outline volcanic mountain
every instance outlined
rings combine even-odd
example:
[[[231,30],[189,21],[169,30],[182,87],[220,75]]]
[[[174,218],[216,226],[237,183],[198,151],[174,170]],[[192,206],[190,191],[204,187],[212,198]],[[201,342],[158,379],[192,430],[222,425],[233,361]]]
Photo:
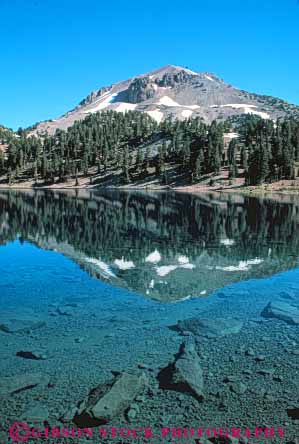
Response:
[[[41,122],[35,127],[34,134],[41,134],[45,133],[52,134],[58,129],[65,129],[73,124],[77,120],[82,120],[89,114],[105,110],[111,110],[122,112],[133,110],[146,113],[159,122],[169,116],[181,119],[192,117],[199,117],[210,123],[213,119],[224,120],[229,117],[245,114],[254,114],[266,119],[276,119],[280,117],[290,117],[295,115],[299,116],[299,107],[277,98],[252,93],[239,89],[228,84],[214,74],[206,72],[194,72],[187,68],[172,65],[168,65],[159,69],[94,91],[90,94],[74,109],[55,120]]]

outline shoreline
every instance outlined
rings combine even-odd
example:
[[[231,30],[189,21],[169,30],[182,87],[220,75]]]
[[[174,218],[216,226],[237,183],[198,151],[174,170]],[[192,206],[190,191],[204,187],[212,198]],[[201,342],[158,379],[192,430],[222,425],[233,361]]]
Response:
[[[117,190],[130,191],[167,192],[171,192],[171,191],[190,194],[197,194],[214,192],[221,193],[234,193],[252,196],[259,196],[275,194],[288,195],[299,195],[299,184],[295,186],[285,186],[279,187],[279,183],[270,184],[255,186],[243,186],[243,185],[223,187],[189,185],[181,186],[147,185],[147,186],[135,184],[129,185],[102,185],[104,186],[97,185],[83,184],[76,186],[64,184],[58,185],[59,184],[50,185],[34,186],[30,184],[26,185],[19,184],[9,185],[0,184],[0,190],[28,191],[39,190],[67,191],[86,190],[90,191],[95,190]]]

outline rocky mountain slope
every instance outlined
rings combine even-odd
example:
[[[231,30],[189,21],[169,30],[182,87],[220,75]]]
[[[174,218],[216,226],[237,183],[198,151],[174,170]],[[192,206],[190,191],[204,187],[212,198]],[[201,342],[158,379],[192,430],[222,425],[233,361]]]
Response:
[[[277,98],[255,94],[241,90],[226,83],[214,74],[203,72],[195,72],[180,66],[168,65],[159,69],[94,91],[90,94],[74,109],[68,112],[58,119],[39,123],[34,130],[34,134],[54,134],[57,129],[65,129],[73,124],[77,120],[82,120],[88,115],[103,110],[111,110],[122,112],[133,110],[145,112],[159,122],[169,116],[185,119],[195,115],[209,122],[215,119],[223,120],[229,117],[244,114],[254,114],[266,119],[299,115],[299,107]]]
[[[12,139],[16,137],[16,133],[15,135],[12,130],[2,125],[0,125],[0,156],[1,154],[1,153],[6,151],[8,144]]]

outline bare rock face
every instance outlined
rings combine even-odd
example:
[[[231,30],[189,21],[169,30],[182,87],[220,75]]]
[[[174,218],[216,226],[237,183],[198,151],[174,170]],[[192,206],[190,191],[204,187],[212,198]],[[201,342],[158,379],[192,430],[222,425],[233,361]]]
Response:
[[[155,92],[154,85],[150,82],[149,78],[138,78],[134,80],[133,80],[126,92],[126,98],[129,103],[138,103],[151,99],[155,96]]]
[[[145,387],[147,383],[147,378],[144,373],[138,374],[122,373],[109,383],[100,385],[98,387],[91,391],[87,398],[79,404],[78,408],[73,420],[78,427],[93,427],[98,425],[105,424],[125,413],[135,398]]]
[[[176,86],[176,85],[185,84],[192,81],[197,74],[195,73],[190,74],[189,72],[185,70],[181,70],[176,72],[170,71],[171,72],[166,72],[161,79],[157,79],[157,84],[161,87],[167,88],[168,87],[172,88]]]
[[[57,129],[65,129],[73,125],[75,121],[84,119],[87,115],[104,110],[113,110],[119,112],[130,110],[146,113],[158,121],[173,116],[181,120],[193,116],[211,122],[216,119],[222,120],[230,117],[251,113],[266,119],[274,119],[290,115],[299,116],[299,107],[288,103],[281,99],[259,95],[238,89],[225,82],[214,74],[207,72],[195,72],[185,67],[172,65],[167,65],[158,69],[94,91],[81,101],[79,105],[59,118],[54,120],[42,122],[38,124],[32,134],[55,134]]]
[[[112,87],[103,87],[96,91],[91,92],[86,98],[81,101],[79,105],[82,106],[88,105],[102,95],[108,92],[111,88]]]
[[[286,322],[290,324],[297,325],[299,324],[299,308],[288,303],[280,301],[273,301],[268,304],[264,309],[261,315],[266,318],[276,318]]]
[[[232,334],[238,334],[244,324],[241,321],[233,319],[212,319],[204,318],[200,319],[196,318],[190,318],[179,322],[171,329],[177,330],[181,332],[190,332],[196,337],[216,338],[221,337]]]
[[[193,395],[196,399],[201,400],[203,397],[204,389],[203,372],[201,366],[200,359],[196,351],[192,342],[187,344],[182,344],[179,352],[174,362],[170,364],[159,373],[158,377],[161,388],[166,389],[189,393]]]

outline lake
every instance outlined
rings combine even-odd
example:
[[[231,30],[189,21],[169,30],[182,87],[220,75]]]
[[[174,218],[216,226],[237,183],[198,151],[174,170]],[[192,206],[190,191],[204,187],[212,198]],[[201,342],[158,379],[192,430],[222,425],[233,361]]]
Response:
[[[263,198],[248,197],[236,194],[210,193],[195,195],[171,192],[97,190],[57,191],[8,191],[0,190],[0,340],[0,398],[1,430],[6,431],[11,423],[21,419],[33,424],[73,424],[78,404],[95,388],[124,373],[144,372],[147,380],[146,386],[131,404],[108,424],[128,426],[151,426],[157,430],[163,426],[246,427],[285,427],[285,438],[291,440],[297,437],[299,389],[298,365],[299,285],[299,197],[286,195]],[[186,381],[178,386],[161,380],[161,374],[170,379],[168,364],[180,359],[179,350],[192,344],[187,356],[188,366],[198,368],[202,374],[199,397]],[[78,425],[90,426],[89,422],[81,415]],[[270,442],[262,435],[257,442]],[[271,442],[281,442],[277,434]]]

